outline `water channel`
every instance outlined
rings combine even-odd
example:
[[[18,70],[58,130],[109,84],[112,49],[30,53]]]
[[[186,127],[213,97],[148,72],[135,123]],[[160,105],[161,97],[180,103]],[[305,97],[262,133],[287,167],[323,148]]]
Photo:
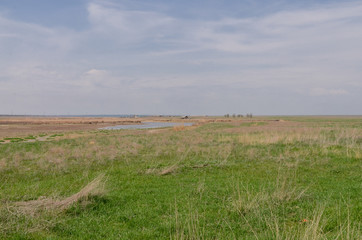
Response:
[[[100,129],[107,130],[111,130],[130,129],[141,129],[160,128],[178,126],[192,126],[193,124],[194,123],[186,122],[188,123],[178,122],[142,122],[144,123],[140,124],[134,125],[136,124],[128,125],[120,125],[112,126],[101,128]]]

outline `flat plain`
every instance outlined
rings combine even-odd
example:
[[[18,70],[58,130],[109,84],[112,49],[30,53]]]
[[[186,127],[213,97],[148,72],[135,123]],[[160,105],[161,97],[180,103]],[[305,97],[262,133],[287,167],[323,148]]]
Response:
[[[361,217],[362,117],[323,116],[315,117],[281,117],[227,118],[197,117],[186,120],[171,118],[133,119],[65,119],[0,119],[0,238],[5,239],[361,239]],[[129,122],[137,123],[144,121],[187,121],[196,123],[191,127],[178,126],[172,128],[133,130],[99,130],[100,127]]]

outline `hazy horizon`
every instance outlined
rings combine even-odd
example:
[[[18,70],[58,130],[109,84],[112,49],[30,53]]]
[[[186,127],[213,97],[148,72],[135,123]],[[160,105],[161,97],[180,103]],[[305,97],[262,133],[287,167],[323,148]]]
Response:
[[[156,115],[136,114],[83,114],[79,115],[67,114],[55,114],[51,115],[39,114],[32,115],[34,114],[20,114],[16,115],[12,114],[0,114],[0,117],[56,117],[125,117],[123,118],[132,117],[141,117],[139,118],[146,117],[152,117],[156,116],[167,117],[182,117],[186,115],[178,114],[160,114]],[[247,114],[251,114],[253,118],[254,117],[361,117],[362,115],[332,115],[334,114],[328,115],[307,115],[309,114],[303,115],[282,115],[278,114],[274,115],[256,115],[252,113],[227,113],[223,115],[187,115],[185,116],[196,117],[200,116],[203,117],[227,117],[226,114],[229,114],[228,118],[234,118],[232,115],[235,114],[235,118],[243,118],[247,118]],[[243,116],[238,116],[238,115],[242,115]]]
[[[266,1],[234,0],[227,1],[205,0],[194,1],[134,0],[69,0],[59,1],[37,0],[1,0],[0,5],[0,115],[119,115],[116,113],[127,113],[139,115],[204,115],[247,114],[276,116],[285,115],[362,115],[362,1],[312,0],[301,1],[291,0]]]

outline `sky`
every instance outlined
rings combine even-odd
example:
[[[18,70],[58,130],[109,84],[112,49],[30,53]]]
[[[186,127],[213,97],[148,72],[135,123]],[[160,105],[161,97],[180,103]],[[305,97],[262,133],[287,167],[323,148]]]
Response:
[[[158,114],[203,115],[246,114],[265,115],[362,115],[362,1],[313,0],[224,0],[15,0],[0,0],[0,114],[78,115],[83,114]]]

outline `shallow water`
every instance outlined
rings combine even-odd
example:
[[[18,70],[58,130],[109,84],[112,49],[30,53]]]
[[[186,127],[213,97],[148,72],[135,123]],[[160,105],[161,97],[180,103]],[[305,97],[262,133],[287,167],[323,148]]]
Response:
[[[112,126],[101,128],[100,129],[107,130],[111,130],[130,129],[141,129],[160,128],[166,127],[181,126],[192,126],[193,124],[193,123],[169,122],[144,122],[144,123],[137,125],[122,125]]]

